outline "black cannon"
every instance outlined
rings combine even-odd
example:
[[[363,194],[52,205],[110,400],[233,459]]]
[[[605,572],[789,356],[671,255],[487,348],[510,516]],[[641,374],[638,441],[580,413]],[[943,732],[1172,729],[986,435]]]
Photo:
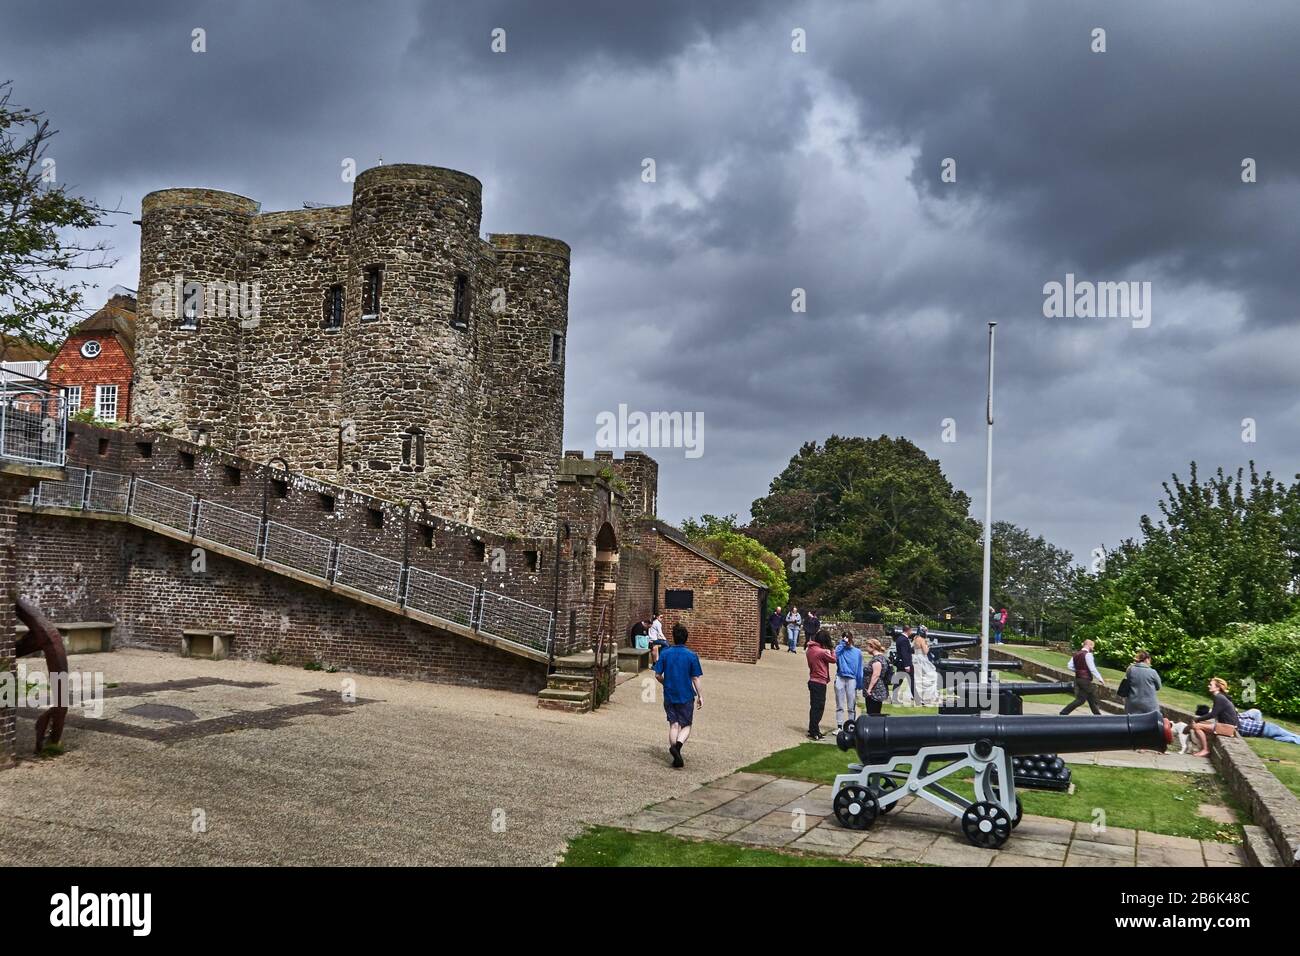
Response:
[[[943,639],[937,639],[929,643],[930,657],[933,662],[945,658],[948,652],[959,649],[978,646],[981,638],[974,636]]]
[[[952,693],[945,695],[940,704],[939,713],[946,716],[974,714],[988,712],[1006,715],[1023,715],[1023,697],[1073,692],[1074,686],[1072,682],[995,681],[988,685],[975,683],[975,675],[971,675],[971,679],[963,682],[958,678]]]
[[[977,659],[953,658],[943,658],[935,664],[939,673],[978,673],[981,669],[981,662]],[[987,667],[990,671],[1013,670],[1020,670],[1024,666],[1020,660],[990,660]]]
[[[960,819],[964,834],[973,845],[990,848],[1002,847],[1021,818],[1021,804],[1015,793],[1014,758],[1047,752],[1064,753],[1146,748],[1163,751],[1172,739],[1172,726],[1158,713],[1095,717],[1025,716],[871,716],[848,721],[836,737],[840,750],[855,750],[862,763],[850,764],[850,773],[835,777],[832,809],[841,826],[865,830],[907,794],[914,794]],[[946,779],[966,769],[974,772],[975,800],[970,800],[942,785]]]

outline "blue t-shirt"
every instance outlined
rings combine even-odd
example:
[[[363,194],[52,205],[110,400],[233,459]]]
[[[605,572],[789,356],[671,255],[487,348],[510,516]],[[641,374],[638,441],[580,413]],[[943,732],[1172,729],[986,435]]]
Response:
[[[694,701],[695,693],[692,683],[692,678],[702,676],[702,671],[699,659],[695,652],[683,645],[671,645],[662,651],[654,667],[656,674],[663,675],[664,699],[667,704],[684,704]]]

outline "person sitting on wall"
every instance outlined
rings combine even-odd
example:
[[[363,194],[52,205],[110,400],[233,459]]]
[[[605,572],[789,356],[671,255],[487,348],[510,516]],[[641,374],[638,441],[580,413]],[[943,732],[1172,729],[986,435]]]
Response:
[[[662,611],[655,614],[649,627],[648,636],[648,645],[651,651],[652,665],[658,661],[661,651],[669,645],[663,633],[662,620]]]
[[[1212,704],[1209,712],[1204,720],[1198,720],[1190,729],[1200,749],[1194,756],[1209,757],[1208,734],[1221,736],[1236,736],[1240,719],[1234,704],[1228,696],[1228,683],[1220,677],[1213,677],[1208,681],[1207,688],[1212,697]]]
[[[638,649],[648,649],[649,645],[649,622],[643,619],[634,623],[631,628],[629,634],[634,647]]]

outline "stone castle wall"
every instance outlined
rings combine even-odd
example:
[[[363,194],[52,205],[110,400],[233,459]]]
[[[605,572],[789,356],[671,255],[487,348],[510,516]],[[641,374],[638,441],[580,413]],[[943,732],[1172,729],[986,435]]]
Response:
[[[135,422],[259,460],[284,459],[292,469],[393,500],[420,499],[430,509],[485,528],[523,535],[552,535],[556,523],[555,482],[561,450],[569,249],[559,240],[515,235],[480,236],[482,184],[464,173],[429,166],[395,165],[368,169],[356,178],[351,206],[263,214],[254,200],[208,189],[169,189],[147,195],[142,205]],[[239,283],[256,290],[257,314],[200,315],[196,328],[184,328],[175,294],[179,282]],[[380,270],[380,308],[367,311],[367,274]],[[342,323],[336,328],[329,323],[331,288],[343,290]]]

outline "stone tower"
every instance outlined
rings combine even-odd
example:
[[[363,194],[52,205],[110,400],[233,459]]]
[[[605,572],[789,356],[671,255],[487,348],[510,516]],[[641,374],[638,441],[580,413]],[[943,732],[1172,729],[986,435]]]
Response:
[[[493,530],[529,537],[554,533],[556,479],[561,449],[570,248],[556,239],[519,235],[480,236],[482,184],[468,174],[436,167],[400,164],[371,168],[356,177],[351,206],[263,214],[254,200],[208,189],[163,190],[145,196],[141,226],[141,275],[134,412],[137,423],[191,439],[204,432],[212,444],[257,459],[282,458],[291,468],[389,499],[422,498],[431,512]],[[201,314],[194,323],[165,300],[178,283],[233,284],[258,306],[256,315]]]

